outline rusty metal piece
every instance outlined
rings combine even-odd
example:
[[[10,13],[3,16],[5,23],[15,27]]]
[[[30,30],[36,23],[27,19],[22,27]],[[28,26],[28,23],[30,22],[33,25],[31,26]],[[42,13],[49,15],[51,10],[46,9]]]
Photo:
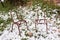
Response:
[[[11,18],[13,23],[12,26],[12,28],[11,33],[13,29],[13,25],[16,24],[18,27],[19,34],[21,37],[21,33],[20,29],[22,22],[25,23],[26,23],[27,29],[28,31],[28,26],[26,20],[20,20],[16,22],[14,22],[13,17],[14,16],[10,13],[11,14]],[[16,12],[17,18],[19,18],[19,16],[17,14]]]
[[[35,19],[35,28],[36,30],[36,25],[41,24],[45,24],[46,25],[46,32],[48,32],[48,28],[47,25],[48,26],[46,17],[45,16],[45,12],[44,15],[44,19],[40,19],[39,20],[38,12],[37,14],[37,19]],[[44,23],[39,23],[42,21],[40,20],[44,20]]]

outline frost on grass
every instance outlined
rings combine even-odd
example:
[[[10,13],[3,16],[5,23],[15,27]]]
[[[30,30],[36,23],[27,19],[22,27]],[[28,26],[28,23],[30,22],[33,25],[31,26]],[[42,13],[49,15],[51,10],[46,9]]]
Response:
[[[19,34],[18,27],[15,23],[13,26],[13,31],[11,33],[12,25],[11,27],[12,21],[9,25],[8,23],[6,28],[4,28],[3,32],[0,32],[1,36],[0,34],[0,40],[60,40],[60,35],[59,37],[60,33],[59,30],[60,32],[59,27],[60,25],[58,25],[60,21],[58,17],[56,21],[55,15],[56,17],[56,14],[54,14],[50,15],[50,10],[49,12],[48,10],[48,15],[45,14],[47,21],[48,27],[48,34],[46,31],[46,25],[44,24],[37,24],[36,29],[35,26],[35,19],[37,19],[37,14],[38,12],[39,19],[43,19],[44,19],[44,15],[43,17],[44,13],[47,13],[43,11],[46,9],[44,9],[42,10],[40,6],[36,6],[34,7],[32,6],[31,8],[25,7],[22,8],[21,6],[17,11],[18,11],[18,15],[23,15],[24,19],[25,20],[26,20],[28,24],[27,23],[29,31],[28,29],[27,31],[27,26],[26,28],[25,24],[20,25],[21,27],[20,26],[21,36]],[[10,13],[11,12],[7,13],[10,15],[4,15],[0,14],[0,18],[4,19],[0,21],[2,21],[0,24],[1,27],[3,25],[3,21],[5,21],[9,19],[10,17],[11,19]],[[13,16],[13,20],[15,20],[15,22],[19,21],[19,19],[17,19],[16,14],[16,12],[14,11],[12,12]],[[56,10],[54,10],[52,11],[56,13]],[[45,21],[42,20],[41,22],[41,23]],[[49,16],[51,17],[46,17],[48,16],[51,15]],[[11,20],[10,19],[10,21],[11,21]]]

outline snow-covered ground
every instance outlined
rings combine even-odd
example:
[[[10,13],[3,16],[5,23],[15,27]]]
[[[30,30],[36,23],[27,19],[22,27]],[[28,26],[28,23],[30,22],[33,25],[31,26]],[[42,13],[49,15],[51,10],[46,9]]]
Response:
[[[21,15],[23,15],[24,16],[24,20],[26,20],[28,23],[27,25],[28,25],[29,30],[27,30],[27,27],[25,26],[25,24],[22,24],[20,28],[20,31],[21,31],[21,36],[19,35],[18,26],[16,25],[13,26],[13,31],[11,32],[12,26],[11,25],[8,25],[8,27],[2,33],[0,33],[1,35],[0,35],[0,40],[26,40],[27,39],[27,40],[60,40],[60,32],[58,32],[58,28],[60,25],[58,26],[58,25],[56,25],[56,23],[57,21],[56,21],[56,18],[54,17],[55,16],[55,14],[52,15],[51,17],[52,17],[52,19],[49,18],[47,16],[46,19],[47,19],[47,24],[49,25],[47,27],[48,27],[48,33],[46,32],[46,25],[45,24],[39,24],[36,26],[36,29],[37,29],[37,33],[35,29],[35,20],[37,18],[37,13],[39,13],[40,16],[39,16],[39,19],[44,19],[43,15],[44,15],[44,12],[41,10],[41,7],[37,6],[33,9],[33,7],[30,8],[24,7],[24,8],[21,8],[21,7],[18,9],[19,13],[21,13]],[[15,12],[12,12],[13,18],[16,22],[18,19],[16,19],[17,18],[16,15],[14,15],[15,14]],[[3,15],[1,16],[4,20],[7,20],[8,18],[7,14],[6,16],[3,16]],[[26,33],[28,33],[30,35],[31,34],[32,36],[26,36]],[[42,20],[41,23],[44,21]],[[42,16],[41,16],[41,13],[42,13]],[[10,14],[10,12],[8,14]],[[60,22],[60,20],[58,22]],[[30,34],[29,33],[30,33]]]

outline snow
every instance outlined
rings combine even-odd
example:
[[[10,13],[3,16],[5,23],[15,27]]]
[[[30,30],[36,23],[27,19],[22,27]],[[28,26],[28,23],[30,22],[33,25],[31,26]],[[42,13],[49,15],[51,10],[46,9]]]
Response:
[[[2,35],[0,35],[0,40],[21,40],[22,38],[27,38],[27,40],[60,40],[60,37],[58,35],[60,33],[58,32],[58,28],[56,27],[56,24],[53,22],[57,20],[54,18],[55,14],[54,15],[52,15],[52,19],[50,20],[50,18],[47,17],[47,21],[48,21],[48,33],[46,33],[46,25],[45,24],[38,24],[36,29],[37,29],[37,32],[35,31],[35,19],[36,19],[36,13],[37,13],[37,11],[35,11],[31,9],[28,9],[25,7],[21,9],[19,12],[24,11],[22,12],[23,14],[22,15],[24,15],[25,17],[24,16],[25,19],[28,23],[29,30],[26,29],[26,26],[22,24],[22,26],[20,27],[20,31],[21,31],[21,36],[19,35],[18,26],[17,25],[14,25],[14,27],[13,27],[13,32],[11,32],[11,26],[10,25],[8,25],[9,27],[6,28],[2,33]],[[32,32],[33,33],[33,36],[31,37],[25,35],[26,30],[27,32]],[[44,13],[41,9],[41,7],[37,6],[35,10],[39,10],[38,13],[41,13],[41,12]],[[13,19],[15,20],[15,23],[18,19],[16,19],[17,18],[16,15],[14,15],[15,13],[13,12],[12,13],[14,18]],[[8,19],[8,16],[6,15],[1,17],[2,17],[4,20],[7,20]],[[39,19],[43,19],[43,16],[44,14],[42,15],[42,17],[41,16],[39,16]],[[53,10],[55,12],[55,10]],[[10,12],[8,14],[10,14]],[[35,14],[35,16],[33,16]],[[24,31],[22,29],[24,29]],[[40,21],[43,22],[43,21]],[[60,22],[60,21],[57,21]],[[28,12],[26,13],[26,12]],[[53,25],[55,25],[53,26]],[[8,29],[10,29],[8,30]],[[21,8],[21,7],[20,7]],[[28,13],[28,14],[27,13]],[[40,14],[39,14],[40,15]],[[2,24],[1,24],[2,25]],[[35,37],[36,36],[36,37]]]

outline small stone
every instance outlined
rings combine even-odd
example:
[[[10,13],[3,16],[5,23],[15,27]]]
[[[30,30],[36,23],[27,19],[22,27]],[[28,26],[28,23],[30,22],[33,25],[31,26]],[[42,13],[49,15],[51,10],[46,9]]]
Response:
[[[31,37],[33,36],[33,33],[32,32],[28,32],[27,35]]]

